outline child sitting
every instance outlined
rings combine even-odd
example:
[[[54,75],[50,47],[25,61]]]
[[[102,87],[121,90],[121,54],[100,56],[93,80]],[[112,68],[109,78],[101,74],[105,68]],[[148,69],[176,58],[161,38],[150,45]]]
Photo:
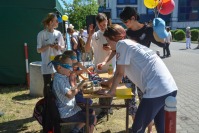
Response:
[[[62,54],[64,55],[57,55],[52,62],[52,63],[57,71],[54,76],[53,87],[53,91],[55,95],[56,99],[56,104],[58,108],[60,115],[61,118],[63,122],[81,122],[75,126],[71,132],[72,133],[78,133],[83,126],[85,125],[86,119],[86,113],[82,111],[80,107],[76,104],[75,96],[79,91],[81,87],[81,85],[71,87],[69,78],[72,72],[72,61],[70,57],[66,55]],[[96,118],[93,111],[89,116],[90,133],[93,133],[94,126],[96,123]]]

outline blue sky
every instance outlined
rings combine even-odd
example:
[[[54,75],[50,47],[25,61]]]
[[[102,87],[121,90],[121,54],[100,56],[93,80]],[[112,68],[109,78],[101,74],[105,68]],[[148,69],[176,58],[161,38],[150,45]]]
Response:
[[[67,4],[68,3],[72,3],[73,0],[65,0]]]

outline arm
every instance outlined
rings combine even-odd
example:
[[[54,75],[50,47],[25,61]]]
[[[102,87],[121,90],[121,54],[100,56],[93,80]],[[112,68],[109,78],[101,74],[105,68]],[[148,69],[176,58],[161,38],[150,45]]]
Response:
[[[75,63],[73,63],[73,66],[77,66],[81,68],[83,72],[91,73],[88,69],[79,62]]]
[[[85,47],[85,51],[88,52],[89,52],[91,48],[91,43],[93,33],[94,35],[94,30],[93,25],[92,23],[90,26],[89,24],[89,33]]]
[[[44,45],[40,48],[37,48],[37,52],[40,53],[44,52],[45,51],[49,48],[52,47],[51,44],[46,44],[48,45]]]
[[[72,90],[67,91],[69,92],[67,94],[66,92],[66,97],[70,99],[72,99],[78,92],[79,90],[80,89],[76,88]]]
[[[110,95],[113,96],[115,95],[116,91],[116,89],[118,85],[122,79],[123,75],[124,75],[125,65],[117,65],[116,67],[116,71],[112,80],[113,81],[112,84],[111,88],[109,92]]]
[[[110,61],[116,54],[116,53],[117,52],[112,50],[102,63],[97,64],[97,67],[100,71],[105,64],[106,66],[106,63]]]
[[[71,41],[72,41],[74,45],[73,48],[73,49],[77,49],[78,44],[76,39],[73,37],[72,37]]]

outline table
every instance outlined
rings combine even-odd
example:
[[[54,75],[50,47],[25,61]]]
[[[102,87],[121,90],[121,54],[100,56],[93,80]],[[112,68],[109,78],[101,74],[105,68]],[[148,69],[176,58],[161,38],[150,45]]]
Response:
[[[86,133],[89,133],[89,109],[92,108],[104,108],[117,107],[121,107],[126,108],[126,133],[128,133],[129,118],[128,114],[129,114],[128,106],[129,108],[129,99],[131,99],[133,94],[131,93],[129,98],[129,96],[125,97],[122,97],[122,99],[126,99],[126,103],[125,104],[109,105],[89,105],[89,98],[111,98],[111,96],[104,95],[90,94],[83,94],[83,97],[86,98],[86,117],[87,115],[86,120]],[[122,91],[126,89],[129,89],[123,84],[119,84],[119,87],[118,85],[117,90],[122,89],[123,89]],[[107,78],[108,74],[104,73],[106,74],[99,74],[99,76],[103,78]]]

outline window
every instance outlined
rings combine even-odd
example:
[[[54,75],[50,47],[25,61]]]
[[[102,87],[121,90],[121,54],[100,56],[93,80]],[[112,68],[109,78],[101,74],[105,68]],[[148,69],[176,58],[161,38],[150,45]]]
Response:
[[[197,0],[179,0],[178,15],[178,20],[183,22],[184,21],[198,21],[199,19],[199,1]]]
[[[147,14],[154,14],[154,9],[148,9],[147,7]]]
[[[136,5],[137,4],[137,0],[117,0],[117,5],[125,5],[129,4],[132,5]]]
[[[119,18],[120,13],[122,12],[123,8],[117,8],[117,17]]]

